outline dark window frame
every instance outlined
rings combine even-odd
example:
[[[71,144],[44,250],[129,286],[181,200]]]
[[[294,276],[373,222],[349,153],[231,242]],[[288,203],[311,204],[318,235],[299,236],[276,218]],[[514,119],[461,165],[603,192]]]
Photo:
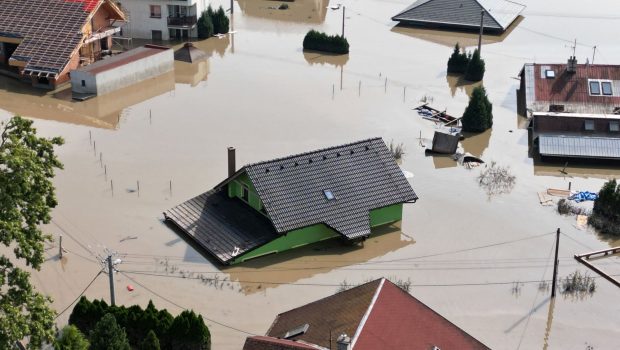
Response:
[[[607,96],[612,96],[613,94],[613,86],[612,82],[608,81],[601,81],[601,91],[602,95]],[[608,87],[608,91],[606,91],[606,86]]]
[[[156,18],[160,19],[162,18],[161,5],[149,5],[150,9],[150,18]],[[157,12],[153,10],[158,8],[159,10],[159,14],[155,13]]]
[[[600,81],[594,80],[592,80],[588,82],[590,95],[596,96],[600,96],[602,92],[601,89],[601,85]],[[597,87],[595,88],[597,89],[593,89],[593,86]]]

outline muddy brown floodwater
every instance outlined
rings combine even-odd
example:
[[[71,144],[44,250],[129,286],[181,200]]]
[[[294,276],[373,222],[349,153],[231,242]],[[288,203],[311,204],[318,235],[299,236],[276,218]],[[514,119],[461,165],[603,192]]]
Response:
[[[465,108],[472,86],[446,74],[445,64],[455,41],[474,46],[475,36],[397,27],[388,19],[409,5],[409,1],[342,0],[347,9],[345,33],[351,45],[351,55],[339,58],[301,51],[302,36],[312,27],[333,34],[341,31],[342,10],[327,9],[328,1],[295,0],[287,10],[273,10],[279,1],[235,1],[234,35],[194,43],[212,56],[203,66],[179,66],[176,75],[160,77],[122,92],[80,103],[71,101],[66,92],[44,93],[0,76],[0,115],[3,120],[17,113],[34,119],[41,134],[63,136],[67,143],[58,152],[66,168],[55,177],[59,202],[47,231],[56,237],[63,234],[67,260],[55,259],[56,248],[48,249],[49,261],[33,276],[39,290],[53,297],[56,310],[67,308],[102,267],[98,261],[111,250],[123,260],[115,278],[117,303],[146,305],[149,299],[174,313],[188,307],[201,313],[211,328],[214,349],[240,349],[247,334],[265,334],[276,314],[334,293],[343,281],[354,284],[382,276],[412,281],[412,294],[493,349],[620,349],[620,290],[599,277],[595,294],[579,299],[560,295],[551,306],[548,291],[536,281],[551,278],[554,231],[561,228],[559,277],[585,270],[571,257],[575,254],[619,244],[590,230],[577,230],[575,217],[557,216],[553,207],[540,207],[536,193],[550,187],[597,191],[606,179],[620,176],[619,169],[569,165],[562,175],[562,164],[538,165],[528,155],[528,136],[516,111],[517,74],[525,62],[564,62],[572,52],[571,41],[577,38],[576,56],[583,63],[597,45],[595,63],[620,64],[617,29],[620,24],[620,4],[615,0],[586,1],[522,0],[528,6],[516,27],[503,37],[485,37],[482,51],[487,67],[484,83],[494,107],[494,130],[463,140],[463,150],[510,168],[517,181],[510,193],[489,197],[476,181],[481,169],[468,170],[445,158],[426,157],[420,144],[429,143],[436,127],[411,110],[422,98],[458,117]],[[214,186],[226,176],[226,146],[236,146],[238,165],[375,136],[404,143],[406,150],[402,168],[414,174],[411,182],[421,200],[405,207],[402,223],[379,231],[361,247],[344,247],[323,243],[225,269],[212,263],[161,221],[163,211]],[[101,275],[85,293],[90,298],[109,298],[107,279]],[[620,273],[620,258],[611,258],[596,262],[612,273]],[[61,325],[68,320],[68,311],[58,319]]]

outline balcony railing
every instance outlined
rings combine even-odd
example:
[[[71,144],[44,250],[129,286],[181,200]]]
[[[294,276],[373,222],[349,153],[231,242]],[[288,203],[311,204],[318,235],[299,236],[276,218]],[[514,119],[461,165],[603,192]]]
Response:
[[[193,15],[194,16],[170,16],[167,18],[167,22],[168,26],[183,27],[189,27],[194,26],[197,22],[197,16]]]

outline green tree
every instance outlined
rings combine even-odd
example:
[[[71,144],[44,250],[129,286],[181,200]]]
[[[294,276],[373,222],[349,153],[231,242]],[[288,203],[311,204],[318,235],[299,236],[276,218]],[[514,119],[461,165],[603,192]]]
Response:
[[[61,336],[55,340],[54,345],[54,350],[88,350],[90,345],[88,341],[84,335],[80,332],[78,328],[72,325],[68,325],[63,328]]]
[[[201,316],[196,314],[192,311],[185,310],[175,318],[168,331],[169,344],[172,349],[179,350],[210,350],[211,344],[210,333]]]
[[[214,33],[214,28],[212,18],[207,11],[203,11],[198,20],[197,24],[198,38],[205,39],[211,37]]]
[[[90,335],[91,350],[131,350],[130,345],[126,335],[125,330],[118,325],[114,316],[110,313],[108,313],[96,324]]]
[[[214,29],[214,33],[219,34],[225,34],[229,32],[229,20],[225,13],[225,11],[221,5],[215,13],[211,9],[212,16],[212,20]]]
[[[485,71],[485,64],[484,60],[480,58],[480,53],[477,48],[469,60],[465,73],[465,79],[469,81],[473,81],[475,82],[480,81],[483,79]]]
[[[145,338],[141,344],[140,349],[143,350],[160,350],[160,344],[159,340],[157,336],[153,330],[150,330],[147,334],[146,338]]]
[[[487,96],[486,91],[482,85],[474,89],[470,98],[469,104],[465,110],[461,122],[462,120],[463,131],[472,132],[482,132],[492,127],[493,123],[492,105]]]
[[[469,61],[468,55],[463,51],[463,53],[458,43],[456,43],[453,52],[448,61],[447,66],[447,73],[457,73],[461,74],[465,72],[467,68]]]
[[[346,38],[339,35],[335,35],[331,36],[324,33],[313,30],[310,30],[304,38],[303,42],[303,46],[304,50],[313,50],[317,51],[330,52],[340,54],[345,54],[349,53],[349,44]]]
[[[0,255],[0,349],[10,349],[16,341],[29,337],[29,348],[39,348],[43,342],[52,342],[54,338],[54,312],[49,306],[51,299],[37,292],[29,282],[30,274],[14,265],[17,260],[24,261],[26,266],[39,270],[44,260],[44,243],[51,240],[50,236],[43,233],[39,227],[50,222],[50,212],[57,204],[52,181],[55,169],[61,169],[62,165],[54,154],[54,147],[64,144],[61,138],[49,139],[38,137],[30,121],[17,116],[4,123],[0,123],[0,243],[13,249],[13,256]]]

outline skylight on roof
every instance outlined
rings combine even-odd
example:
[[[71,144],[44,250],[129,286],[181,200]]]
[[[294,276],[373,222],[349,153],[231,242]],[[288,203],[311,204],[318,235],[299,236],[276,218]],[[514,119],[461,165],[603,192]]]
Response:
[[[546,70],[545,73],[545,77],[549,79],[551,79],[555,78],[555,72],[552,70]]]
[[[327,200],[333,200],[335,199],[335,195],[331,192],[333,191],[327,190],[325,190],[323,191],[325,196]]]
[[[283,338],[285,339],[289,339],[296,336],[306,333],[309,328],[309,324],[304,324],[288,331],[287,331]]]
[[[601,82],[602,91],[603,95],[605,95],[609,96],[613,95],[612,84],[613,83],[606,81],[602,81],[604,82]]]
[[[598,81],[590,81],[589,84],[590,91],[590,95],[601,95],[600,82]]]

